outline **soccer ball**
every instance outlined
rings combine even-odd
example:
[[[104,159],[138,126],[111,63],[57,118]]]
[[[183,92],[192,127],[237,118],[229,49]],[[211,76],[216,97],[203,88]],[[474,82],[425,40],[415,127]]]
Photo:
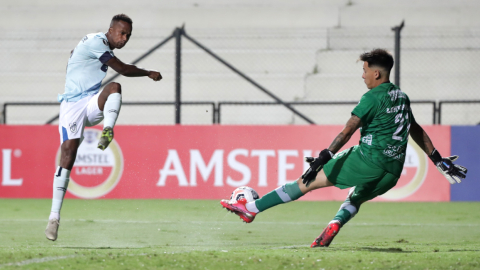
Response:
[[[253,188],[246,186],[241,186],[243,187],[239,187],[233,191],[230,198],[230,202],[233,203],[234,203],[243,198],[247,200],[247,202],[251,202],[256,200],[259,199],[259,195],[258,194]]]

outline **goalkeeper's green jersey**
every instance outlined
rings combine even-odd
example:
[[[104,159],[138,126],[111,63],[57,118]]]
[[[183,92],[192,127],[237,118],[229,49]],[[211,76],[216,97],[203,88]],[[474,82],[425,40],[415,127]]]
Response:
[[[400,177],[404,164],[408,139],[410,124],[415,121],[410,107],[410,101],[407,95],[400,90],[399,87],[391,83],[384,83],[372,89],[363,95],[359,103],[354,109],[352,113],[360,118],[362,122],[361,136],[359,144],[361,152],[364,158],[388,172]]]

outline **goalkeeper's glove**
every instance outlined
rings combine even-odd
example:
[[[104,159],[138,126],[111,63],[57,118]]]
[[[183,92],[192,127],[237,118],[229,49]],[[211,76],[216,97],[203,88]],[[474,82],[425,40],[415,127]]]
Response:
[[[334,154],[329,150],[325,149],[320,152],[318,157],[317,158],[309,157],[305,157],[305,161],[310,164],[310,167],[306,170],[302,176],[303,181],[302,181],[307,187],[311,184],[310,183],[314,181],[318,173],[329,160],[332,159]]]
[[[439,171],[446,177],[450,184],[461,183],[461,179],[466,179],[467,168],[461,165],[453,164],[453,161],[457,160],[458,156],[455,155],[453,156],[443,158],[435,148],[429,157],[436,166]]]

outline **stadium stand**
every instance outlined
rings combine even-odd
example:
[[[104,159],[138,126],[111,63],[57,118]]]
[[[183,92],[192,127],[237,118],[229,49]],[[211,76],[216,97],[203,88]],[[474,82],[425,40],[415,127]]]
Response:
[[[449,1],[433,1],[332,0],[310,1],[269,0],[263,1],[246,0],[220,1],[117,1],[113,7],[109,3],[90,0],[78,2],[54,0],[47,3],[31,0],[19,1],[7,0],[0,3],[0,22],[3,34],[0,38],[0,60],[5,64],[0,67],[0,105],[6,102],[55,102],[57,94],[63,91],[65,66],[71,50],[85,34],[98,31],[106,31],[112,15],[124,12],[134,19],[133,37],[124,49],[115,52],[120,59],[130,62],[170,35],[175,28],[184,24],[187,33],[231,64],[285,101],[357,101],[366,90],[361,77],[361,64],[355,61],[363,51],[381,47],[393,51],[394,35],[390,28],[405,20],[406,26],[402,32],[401,73],[401,86],[413,100],[441,100],[480,99],[480,95],[475,87],[480,84],[480,79],[476,74],[480,69],[480,21],[476,17],[480,2],[473,0]],[[274,101],[184,38],[182,39],[182,101]],[[117,78],[122,85],[124,102],[147,101],[174,101],[175,48],[173,40],[140,62],[139,66],[161,70],[164,79],[158,84],[142,78]],[[307,124],[282,106],[260,106],[226,106],[222,108],[221,124]],[[174,124],[173,106],[123,106],[119,124]],[[8,110],[8,124],[43,124],[59,111],[56,106],[22,107],[11,106]],[[309,106],[297,107],[319,124],[343,124],[353,105],[325,106]],[[212,114],[210,106],[182,106],[182,124],[211,124]],[[451,105],[451,118],[442,118],[444,124],[477,124],[480,120],[470,116],[478,106]],[[432,124],[432,109],[426,105],[414,105],[417,119],[421,124]],[[115,73],[109,70],[107,78]]]

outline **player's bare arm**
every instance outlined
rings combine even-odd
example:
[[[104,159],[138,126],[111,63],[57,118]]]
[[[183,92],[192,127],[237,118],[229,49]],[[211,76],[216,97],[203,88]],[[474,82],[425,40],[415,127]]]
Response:
[[[434,148],[433,144],[430,139],[428,135],[424,130],[416,121],[412,121],[410,129],[410,135],[412,138],[423,151],[428,155],[429,155],[433,152]]]
[[[147,76],[152,79],[152,80],[157,81],[161,80],[162,78],[161,74],[157,71],[140,68],[134,65],[124,63],[119,59],[117,57],[113,57],[105,63],[107,65],[113,69],[118,73],[124,76],[129,77],[134,77]]]
[[[362,125],[361,119],[357,116],[352,114],[351,118],[348,120],[344,128],[337,136],[328,148],[332,153],[336,153],[337,152],[349,141],[351,137]]]

